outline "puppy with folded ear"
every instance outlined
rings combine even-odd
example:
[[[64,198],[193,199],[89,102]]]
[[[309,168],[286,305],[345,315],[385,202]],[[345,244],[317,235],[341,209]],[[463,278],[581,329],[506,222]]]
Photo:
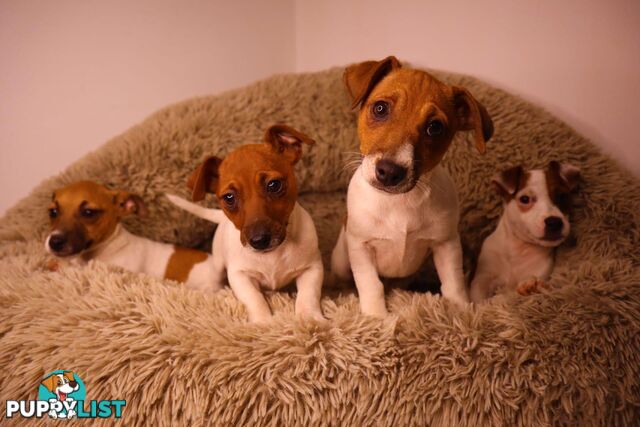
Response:
[[[554,249],[562,243],[569,234],[570,228],[569,217],[571,206],[570,194],[577,186],[580,174],[578,168],[570,164],[551,161],[546,169],[524,170],[520,165],[505,170],[494,177],[492,182],[504,202],[504,211],[495,231],[484,240],[479,257],[475,275],[471,284],[470,295],[473,302],[480,302],[502,291],[516,291],[522,295],[530,294],[545,286],[545,282],[551,275],[554,265]]]
[[[294,165],[301,157],[303,144],[314,144],[313,140],[304,134],[286,125],[275,125],[266,130],[263,143],[240,146],[224,158],[210,157],[200,164],[190,177],[188,183],[194,201],[202,200],[207,192],[215,195],[222,209],[208,209],[172,195],[166,195],[173,203],[197,216],[219,224],[213,239],[213,254],[214,278],[218,286],[223,286],[226,278],[235,295],[245,305],[251,322],[262,322],[271,318],[271,310],[260,289],[279,290],[295,280],[297,287],[296,314],[318,320],[324,319],[320,306],[323,268],[314,224],[310,216],[297,202],[297,185],[294,173]]]
[[[395,57],[391,56],[378,61],[369,61],[349,66],[344,72],[344,83],[353,103],[358,109],[358,132],[362,162],[351,179],[347,195],[347,220],[340,233],[332,255],[332,276],[342,281],[354,280],[358,291],[362,313],[382,317],[387,315],[383,281],[408,278],[416,274],[431,254],[441,283],[442,296],[457,305],[464,305],[468,300],[462,265],[462,250],[458,231],[459,209],[456,187],[441,163],[457,132],[472,131],[477,152],[485,153],[485,144],[493,134],[493,123],[487,109],[465,88],[446,84],[425,71],[403,67]]]
[[[119,222],[128,215],[146,215],[146,207],[141,197],[122,190],[112,190],[91,181],[79,181],[57,190],[53,194],[49,210],[51,229],[45,243],[46,250],[60,259],[68,260],[72,263],[85,264],[90,261],[98,261],[118,266],[130,271],[144,273],[160,278],[166,278],[186,283],[190,287],[198,289],[216,290],[212,277],[212,268],[209,255],[204,252],[149,240],[130,233]]]

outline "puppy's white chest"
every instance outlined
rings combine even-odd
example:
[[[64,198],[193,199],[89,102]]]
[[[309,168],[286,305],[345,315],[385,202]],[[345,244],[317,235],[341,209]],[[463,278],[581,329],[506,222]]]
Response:
[[[245,271],[246,274],[257,282],[261,288],[271,290],[277,290],[293,282],[305,267],[298,265],[298,261],[290,251],[286,251],[264,254],[257,254],[255,263],[251,263]]]

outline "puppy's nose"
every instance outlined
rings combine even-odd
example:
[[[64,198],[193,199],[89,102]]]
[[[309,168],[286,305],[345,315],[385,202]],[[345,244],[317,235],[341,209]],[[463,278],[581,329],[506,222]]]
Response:
[[[55,234],[49,237],[49,247],[55,252],[59,252],[63,250],[67,242],[67,238],[63,235],[59,234]]]
[[[75,381],[70,381],[69,384],[71,387],[75,389],[78,385],[79,384]]]
[[[407,175],[407,170],[406,168],[386,159],[381,159],[376,164],[376,178],[384,187],[394,187],[401,183]]]
[[[249,240],[250,245],[255,249],[259,250],[263,250],[268,248],[271,242],[271,234],[267,232],[263,232],[252,236]]]
[[[547,231],[554,233],[560,232],[562,230],[563,226],[563,222],[562,218],[555,216],[551,216],[546,218],[545,219],[545,227]]]

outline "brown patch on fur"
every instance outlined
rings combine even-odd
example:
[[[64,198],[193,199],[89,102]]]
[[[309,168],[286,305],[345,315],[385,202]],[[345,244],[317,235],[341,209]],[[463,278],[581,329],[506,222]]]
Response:
[[[56,231],[64,235],[68,239],[71,253],[64,255],[80,252],[106,240],[114,231],[122,218],[131,214],[146,215],[146,209],[140,197],[122,190],[113,190],[92,181],[78,181],[55,191],[49,209],[55,209],[56,213],[55,217],[50,217],[51,231]],[[94,215],[88,216],[82,213],[86,210],[94,211]]]
[[[549,197],[556,206],[565,214],[569,214],[571,210],[571,191],[577,184],[579,177],[579,175],[576,171],[569,176],[564,176],[561,171],[561,164],[552,160],[545,172],[545,179]]]
[[[230,153],[222,160],[216,157],[210,157],[195,170],[187,185],[193,190],[194,200],[201,200],[206,192],[215,193],[221,207],[225,214],[241,232],[241,239],[243,244],[247,243],[251,227],[259,226],[268,228],[273,236],[279,236],[283,241],[290,215],[297,200],[297,185],[294,172],[294,166],[301,156],[303,143],[311,145],[314,141],[303,133],[285,125],[273,125],[266,130],[263,144],[250,144],[241,146]],[[282,181],[282,190],[276,193],[266,192],[266,184],[272,180]],[[224,196],[228,194],[233,194],[236,203],[231,204],[225,203]]]
[[[164,276],[165,278],[181,282],[186,282],[192,269],[195,265],[204,261],[207,259],[208,255],[207,253],[193,249],[178,246],[174,246],[174,251],[167,264]]]
[[[526,186],[530,177],[530,173],[526,171],[520,166],[515,166],[501,172],[492,178],[492,184],[500,196],[507,202],[511,201],[520,190]]]
[[[445,84],[430,74],[421,70],[401,68],[400,64],[395,57],[388,57],[381,61],[369,61],[347,67],[343,79],[355,105],[361,105],[358,121],[358,134],[360,142],[360,151],[365,155],[375,153],[394,152],[407,142],[414,146],[414,154],[416,178],[434,168],[442,159],[457,131],[466,130],[474,130],[477,150],[482,153],[485,151],[485,142],[493,135],[493,123],[486,109],[464,88]],[[373,107],[377,101],[385,101],[389,106],[389,115],[382,119],[373,115]],[[430,123],[437,120],[441,122],[444,127],[441,134],[430,136],[427,132]]]

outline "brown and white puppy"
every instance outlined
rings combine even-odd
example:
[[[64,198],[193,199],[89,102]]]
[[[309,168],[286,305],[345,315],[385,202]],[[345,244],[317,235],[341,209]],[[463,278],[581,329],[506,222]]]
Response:
[[[53,374],[43,380],[41,383],[45,388],[56,396],[56,399],[50,399],[49,401],[53,403],[57,400],[61,402],[71,402],[75,400],[67,395],[79,390],[79,386],[72,371],[66,371],[58,374]],[[65,418],[69,419],[75,417],[77,413],[74,409],[69,408],[67,411],[59,414],[55,409],[51,409],[48,414],[50,418]]]
[[[484,241],[479,257],[475,275],[471,283],[470,294],[473,302],[480,302],[500,291],[511,291],[515,290],[524,295],[533,292],[550,277],[554,264],[554,249],[564,241],[569,234],[570,229],[569,216],[571,205],[570,192],[576,188],[579,178],[579,169],[571,164],[552,161],[545,170],[541,169],[526,171],[520,166],[513,167],[502,172],[493,178],[492,182],[504,201],[504,211],[495,231]]]
[[[235,295],[246,306],[251,322],[261,322],[271,318],[271,310],[260,289],[277,290],[295,281],[297,286],[296,314],[318,320],[324,319],[320,305],[323,276],[323,267],[314,224],[310,216],[297,202],[297,186],[293,167],[302,155],[302,144],[314,144],[313,140],[299,131],[284,125],[273,125],[265,132],[264,143],[244,145],[229,153],[224,159],[210,157],[197,168],[188,181],[194,201],[202,200],[207,192],[215,194],[222,209],[208,209],[172,195],[166,195],[176,205],[198,216],[219,224],[213,239],[213,261],[216,283],[223,287],[226,277]]]
[[[57,257],[76,263],[84,264],[90,261],[99,261],[118,266],[130,271],[144,273],[160,278],[166,278],[186,283],[190,287],[198,289],[215,289],[210,256],[204,252],[149,240],[129,233],[119,222],[123,217],[134,214],[146,214],[146,208],[141,198],[126,191],[109,189],[92,181],[80,181],[54,191],[49,211],[51,230],[45,241],[46,250]]]
[[[416,273],[432,250],[444,297],[460,304],[468,301],[462,266],[462,253],[458,231],[459,210],[455,186],[446,171],[439,165],[457,131],[474,131],[476,149],[483,154],[486,142],[493,135],[493,124],[485,108],[464,88],[443,83],[425,71],[403,68],[394,56],[378,61],[369,61],[349,66],[344,73],[344,80],[354,107],[359,106],[358,132],[362,162],[351,179],[347,199],[348,218],[332,255],[332,271],[338,279],[347,280],[353,275],[359,294],[361,311],[366,314],[382,316],[387,315],[381,278],[404,278]]]

